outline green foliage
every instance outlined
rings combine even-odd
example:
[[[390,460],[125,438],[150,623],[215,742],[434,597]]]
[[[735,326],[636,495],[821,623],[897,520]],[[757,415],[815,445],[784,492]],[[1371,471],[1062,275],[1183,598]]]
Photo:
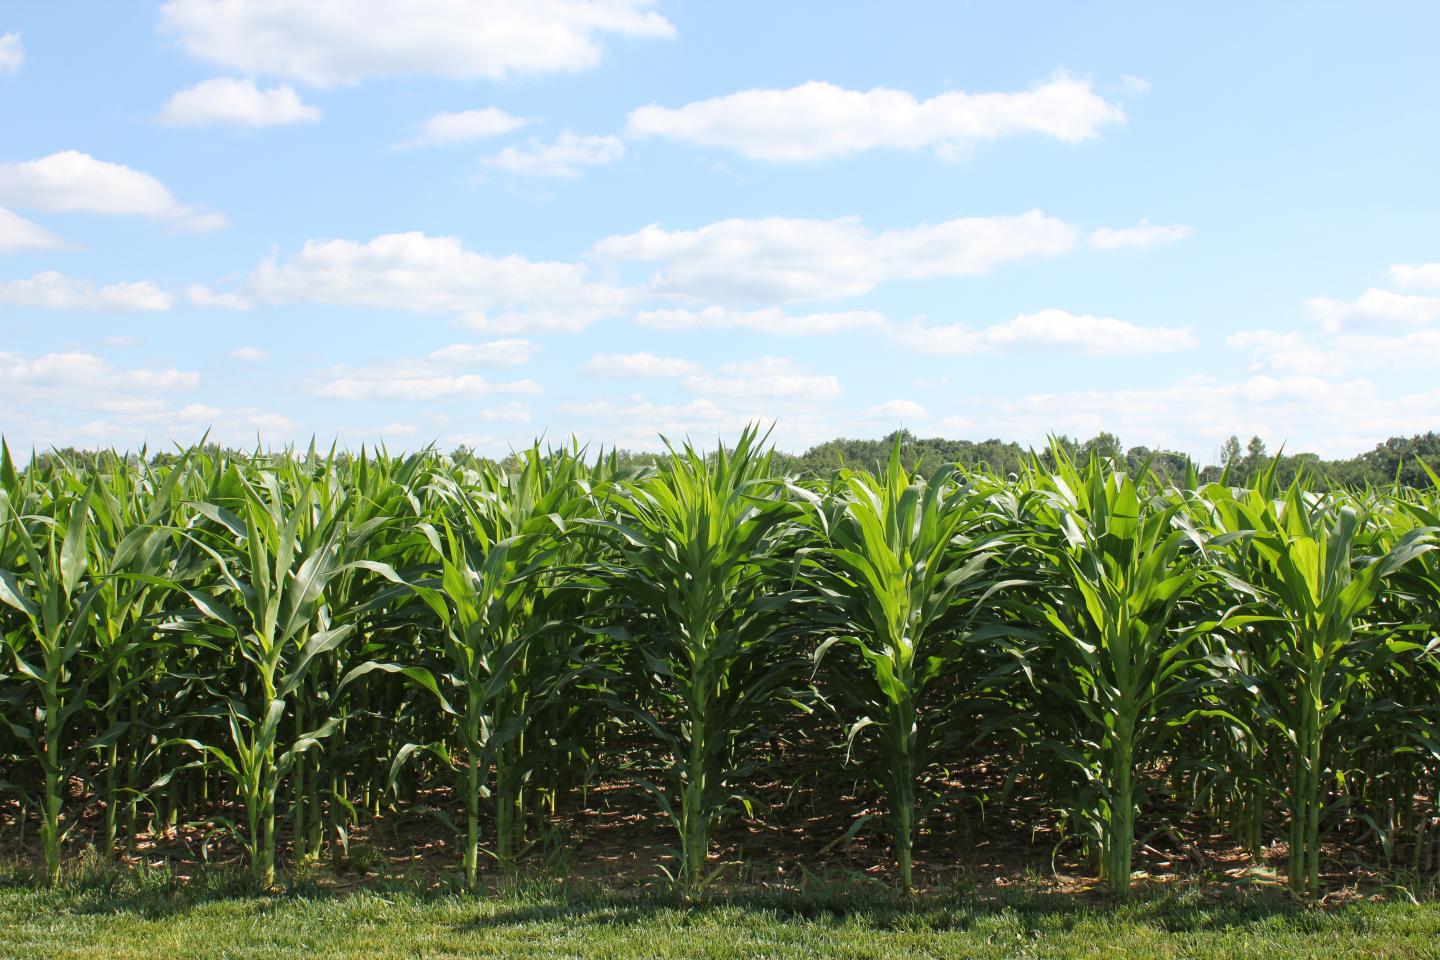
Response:
[[[914,887],[912,863],[930,812],[957,808],[968,785],[940,777],[978,759],[1045,796],[1117,892],[1128,891],[1135,844],[1177,811],[1223,825],[1251,852],[1286,836],[1295,891],[1319,896],[1322,842],[1337,830],[1361,837],[1398,868],[1433,871],[1440,756],[1440,477],[1417,459],[1420,479],[1329,491],[1317,467],[1285,480],[1287,459],[1234,443],[1228,472],[1208,480],[1189,462],[1102,436],[1083,444],[1057,437],[1040,453],[953,447],[947,457],[994,457],[978,469],[932,456],[936,444],[898,434],[870,469],[870,446],[827,447],[836,468],[816,477],[747,430],[734,447],[706,453],[686,445],[655,459],[532,448],[498,462],[462,455],[315,452],[241,455],[201,445],[163,458],[114,454],[36,459],[21,469],[0,445],[0,782],[38,826],[47,879],[60,881],[65,838],[86,806],[102,808],[101,855],[190,818],[235,835],[248,850],[254,885],[272,887],[279,867],[347,849],[352,828],[403,809],[431,809],[430,791],[452,787],[464,808],[462,874],[477,887],[482,853],[509,869],[543,839],[559,802],[601,776],[643,777],[678,837],[675,877],[693,895],[707,878],[713,830],[729,816],[761,816],[751,788],[797,758],[848,758],[883,794],[901,889]]]
[[[917,820],[917,779],[927,772],[947,740],[974,738],[975,730],[956,729],[996,676],[980,668],[987,658],[981,644],[999,649],[1008,631],[983,623],[984,602],[1007,584],[1001,560],[1011,547],[1004,532],[996,533],[986,484],[975,486],[961,478],[954,467],[942,466],[926,478],[903,468],[898,438],[882,475],[844,469],[836,475],[831,496],[812,499],[822,544],[815,550],[810,581],[820,600],[810,618],[834,632],[815,649],[814,660],[835,674],[835,697],[843,702],[848,750],[862,743],[890,803],[901,885],[907,892],[912,886],[912,851]]]
[[[797,702],[792,685],[803,663],[786,634],[797,601],[786,574],[803,528],[796,520],[797,505],[772,470],[770,456],[759,451],[760,436],[748,429],[732,449],[721,448],[711,461],[689,446],[672,453],[653,475],[614,485],[591,526],[610,554],[596,569],[597,580],[617,618],[606,631],[624,645],[625,675],[644,682],[627,684],[615,704],[645,728],[659,752],[659,769],[668,785],[653,790],[680,839],[680,880],[692,889],[704,880],[711,830],[731,806],[750,804],[738,791],[749,768],[742,749],[769,721],[778,702]]]

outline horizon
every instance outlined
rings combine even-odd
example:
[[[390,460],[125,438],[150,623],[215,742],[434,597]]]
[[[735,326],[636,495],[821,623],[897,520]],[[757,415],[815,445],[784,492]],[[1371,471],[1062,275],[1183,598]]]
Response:
[[[562,442],[549,442],[542,436],[501,451],[483,452],[463,443],[447,448],[435,441],[392,448],[383,441],[351,447],[340,443],[338,437],[324,444],[317,437],[277,446],[266,445],[258,439],[252,446],[222,444],[209,439],[208,432],[190,442],[170,441],[167,449],[111,447],[31,447],[28,460],[20,461],[4,433],[0,433],[0,451],[25,470],[44,457],[74,454],[109,455],[124,459],[135,458],[150,462],[163,455],[213,449],[246,457],[347,456],[383,455],[397,458],[426,453],[450,459],[463,450],[469,456],[500,462],[537,448],[545,457],[562,452],[599,459],[614,454],[635,457],[660,456],[690,447],[707,456],[735,444],[721,436],[708,443],[688,437],[675,439],[659,436],[657,448],[643,449],[586,443],[573,436]],[[878,438],[836,436],[804,448],[784,449],[772,441],[773,428],[751,424],[757,431],[763,451],[799,461],[831,445],[848,443],[884,445],[903,432],[913,444],[964,443],[977,447],[994,444],[1018,450],[1025,456],[1043,457],[1055,448],[1055,442],[1074,446],[1068,455],[1077,456],[1092,442],[1112,439],[1124,456],[1141,450],[1148,455],[1177,455],[1202,472],[1223,469],[1227,461],[1226,450],[1218,450],[1214,457],[1197,459],[1184,451],[1125,443],[1124,438],[1103,432],[1092,437],[1053,436],[1037,446],[997,437],[978,439],[918,435],[901,426]],[[1233,433],[1227,440],[1236,442],[1237,457],[1249,456],[1248,444],[1260,440],[1264,462],[1312,460],[1321,466],[1355,462],[1392,441],[1410,442],[1437,438],[1436,432],[1410,437],[1390,437],[1369,448],[1336,457],[1326,457],[1309,450],[1270,449],[1257,435],[1246,442]],[[1428,463],[1427,454],[1415,454],[1420,461]]]
[[[225,446],[307,447],[309,436],[400,452],[435,444],[499,457],[544,436],[577,437],[591,447],[654,453],[661,437],[730,441],[752,420],[774,424],[773,445],[789,454],[838,438],[875,439],[904,428],[921,438],[982,437],[1042,450],[1050,434],[1089,438],[1103,432],[1210,465],[1229,436],[1337,460],[1440,427],[1440,247],[1433,158],[1440,154],[1440,8],[1414,0],[1356,17],[1349,7],[1160,9],[1136,2],[1034,10],[965,3],[883,9],[864,4],[698,5],[676,0],[561,0],[551,5],[355,0],[342,9],[290,0],[167,0],[137,4],[9,5],[0,14],[0,326],[0,428],[14,449],[171,449],[205,433]]]

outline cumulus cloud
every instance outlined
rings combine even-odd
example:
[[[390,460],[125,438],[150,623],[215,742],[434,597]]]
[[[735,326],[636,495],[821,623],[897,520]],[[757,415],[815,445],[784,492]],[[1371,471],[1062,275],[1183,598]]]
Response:
[[[626,354],[597,354],[586,363],[585,371],[612,377],[655,377],[670,378],[682,376],[700,369],[698,365],[680,358],[660,356],[645,352]]]
[[[379,368],[350,368],[339,366],[326,370],[312,391],[315,395],[328,398],[357,401],[378,399],[420,402],[462,398],[474,398],[507,393],[535,394],[541,392],[539,385],[529,380],[498,384],[478,374],[443,373],[425,367],[398,364]]]
[[[1371,287],[1355,300],[1346,301],[1329,298],[1311,298],[1305,302],[1309,313],[1321,322],[1326,331],[1335,332],[1343,330],[1424,326],[1440,319],[1440,297],[1401,294]]]
[[[711,396],[749,400],[753,399],[800,398],[811,401],[830,399],[842,393],[838,379],[832,375],[818,375],[787,358],[771,357],[721,364],[712,371],[700,364],[679,358],[661,356],[643,352],[628,354],[596,354],[585,366],[586,371],[612,377],[673,379],[689,391]]]
[[[674,36],[674,27],[653,8],[653,0],[358,0],[343,2],[302,0],[167,0],[160,9],[159,27],[191,56],[249,75],[274,75],[321,87],[355,83],[367,77],[406,74],[436,75],[458,79],[500,79],[593,68],[601,60],[603,36],[666,38]]]
[[[1431,369],[1440,364],[1440,329],[1420,329],[1396,335],[1369,333],[1342,333],[1317,341],[1301,333],[1264,330],[1244,331],[1232,335],[1225,341],[1230,348],[1248,351],[1250,356],[1248,367],[1249,372],[1288,375],[1310,374],[1332,376],[1363,370],[1384,371],[1398,369]]]
[[[660,403],[638,396],[618,400],[604,399],[565,402],[557,406],[558,413],[580,420],[597,420],[607,425],[603,435],[612,443],[640,449],[653,449],[659,446],[659,436],[681,437],[700,431],[718,431],[724,429],[738,429],[748,422],[747,416],[707,398],[699,398],[683,403]]]
[[[655,223],[633,234],[606,237],[595,246],[595,255],[607,260],[659,262],[662,266],[651,282],[656,291],[721,301],[783,301],[842,298],[867,293],[883,281],[986,273],[1001,265],[1022,260],[1052,257],[1073,250],[1079,238],[1079,228],[1036,210],[1015,216],[969,217],[896,230],[872,231],[855,218],[824,220],[777,218],[723,220],[695,230],[668,230]]]
[[[1332,456],[1351,455],[1387,436],[1407,435],[1431,429],[1440,415],[1440,389],[1389,397],[1366,379],[1342,380],[1310,375],[1280,376],[1260,373],[1231,382],[1207,376],[1191,376],[1165,386],[1130,389],[1035,392],[1014,400],[977,398],[974,415],[999,435],[1041,445],[1050,432],[1089,437],[1102,430],[1113,431],[1129,442],[1189,451],[1203,458],[1210,457],[1230,434],[1262,436],[1272,444]]]
[[[26,432],[18,432],[11,446],[106,447],[134,450],[144,445],[168,447],[170,442],[191,443],[206,435],[209,441],[230,447],[252,447],[259,440],[270,447],[293,443],[299,427],[289,418],[252,405],[224,408],[205,404],[174,404],[162,399],[109,400],[75,408],[70,418],[34,417],[18,424],[22,431],[27,431],[33,441],[27,445],[24,439]],[[73,419],[76,415],[89,418],[77,423]]]
[[[1300,333],[1271,330],[1250,330],[1232,334],[1225,339],[1229,348],[1248,352],[1250,357],[1247,368],[1250,373],[1302,374],[1307,372],[1326,375],[1335,373],[1342,365],[1333,351],[1319,346]]]
[[[432,352],[421,358],[400,358],[387,363],[364,367],[336,365],[320,372],[312,384],[312,393],[318,396],[349,400],[368,400],[373,399],[423,401],[486,397],[498,394],[539,394],[542,388],[532,380],[497,382],[468,371],[469,367],[520,364],[528,361],[532,354],[531,344],[525,340],[511,339],[479,344],[454,344]]]
[[[164,369],[144,368],[121,369],[99,356],[81,351],[47,353],[31,359],[9,352],[0,352],[0,384],[9,396],[70,400],[88,396],[92,404],[118,399],[113,394],[121,394],[190,389],[199,384],[199,374],[171,368]]]
[[[1087,237],[1089,247],[1106,251],[1125,249],[1148,249],[1157,245],[1178,242],[1193,234],[1193,229],[1186,225],[1152,225],[1143,218],[1136,226],[1127,228],[1100,228],[1091,232]]]
[[[903,399],[894,399],[871,407],[868,412],[873,417],[912,422],[925,419],[928,415],[926,408],[917,402]]]
[[[884,327],[886,320],[880,312],[862,310],[801,314],[790,314],[777,308],[753,310],[735,310],[711,305],[698,311],[680,308],[667,308],[639,312],[634,319],[638,325],[662,330],[677,331],[700,329],[745,329],[772,335],[810,336],[832,334],[860,329]]]
[[[635,450],[662,450],[665,437],[677,442],[689,439],[709,447],[719,438],[732,442],[739,431],[750,425],[771,432],[770,439],[783,450],[800,450],[834,436],[835,419],[828,405],[797,397],[764,397],[754,400],[717,395],[700,396],[684,401],[658,401],[638,394],[620,398],[599,398],[560,403],[555,411],[564,418],[564,432],[606,447],[616,445]]]
[[[0,34],[0,73],[17,73],[24,63],[24,52],[20,34],[16,32]]]
[[[895,329],[897,339],[919,352],[948,355],[963,355],[1016,350],[1068,350],[1094,355],[1169,352],[1193,348],[1198,342],[1189,327],[1144,327],[1111,317],[1073,314],[1059,309],[1045,309],[983,328],[974,328],[962,325],[929,326],[921,322]]]
[[[322,115],[319,108],[303,103],[293,87],[285,85],[260,90],[252,79],[216,77],[176,92],[162,108],[157,118],[162,123],[179,126],[203,126],[217,124],[230,124],[256,128],[318,121]]]
[[[757,360],[720,364],[715,373],[697,372],[688,374],[681,382],[686,389],[702,394],[735,398],[803,398],[809,400],[832,399],[841,393],[839,379],[832,375],[817,375],[788,358],[765,357]]]
[[[243,295],[232,292],[217,292],[202,284],[191,284],[186,291],[186,297],[189,302],[197,306],[218,308],[242,311],[250,309],[251,304]]]
[[[1440,261],[1416,265],[1395,265],[1390,267],[1390,274],[1395,283],[1402,288],[1440,291]]]
[[[884,88],[859,91],[816,80],[788,89],[752,89],[671,108],[651,104],[631,112],[626,131],[631,137],[662,137],[728,149],[755,160],[797,162],[844,156],[879,148],[914,150],[930,147],[952,157],[978,143],[1031,132],[1071,143],[1095,138],[1104,125],[1124,122],[1123,110],[1094,93],[1088,81],[1061,73],[1025,91],[1005,93],[946,92],[921,101],[907,91]]]
[[[526,176],[539,176],[572,179],[579,177],[586,167],[610,165],[624,157],[624,144],[614,136],[580,135],[568,130],[562,132],[554,141],[548,142],[535,138],[520,146],[510,146],[482,161],[485,165],[511,173]]]
[[[615,315],[628,308],[634,296],[631,291],[591,281],[582,265],[559,262],[535,262],[516,255],[494,257],[467,250],[458,239],[411,232],[379,236],[364,243],[340,239],[310,240],[289,260],[267,259],[252,275],[249,286],[254,295],[271,303],[305,302],[411,311],[452,312],[473,329],[495,332],[516,332],[524,330],[578,330],[603,317]]]
[[[225,227],[229,222],[220,214],[181,204],[159,180],[148,174],[123,165],[102,161],[82,152],[66,150],[33,160],[0,164],[0,203],[59,212],[82,212],[113,215],[141,215],[188,230],[203,231]]]
[[[455,112],[439,112],[422,123],[415,137],[395,145],[397,149],[409,149],[469,142],[505,135],[532,123],[530,119],[513,116],[498,108],[489,107]]]
[[[150,281],[116,283],[98,288],[88,279],[74,278],[55,271],[45,271],[27,279],[0,282],[0,303],[18,306],[72,309],[161,312],[171,309],[171,296]]]
[[[62,249],[65,245],[61,239],[49,231],[1,206],[0,209],[0,254],[9,253],[32,249]]]
[[[510,338],[481,343],[456,343],[431,352],[428,357],[432,362],[449,366],[465,366],[520,365],[530,362],[536,351],[535,345],[526,339]]]

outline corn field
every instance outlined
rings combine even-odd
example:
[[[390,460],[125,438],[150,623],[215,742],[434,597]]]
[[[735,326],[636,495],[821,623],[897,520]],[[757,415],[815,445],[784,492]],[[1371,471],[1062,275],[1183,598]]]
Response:
[[[1433,873],[1440,839],[1440,484],[1321,494],[1263,473],[1248,484],[1169,482],[1101,460],[1039,459],[1009,478],[934,464],[845,469],[825,478],[783,476],[759,434],[713,453],[676,447],[654,467],[536,447],[499,464],[456,462],[439,454],[227,454],[199,446],[162,462],[118,456],[84,470],[57,457],[19,469],[6,448],[0,461],[0,786],[16,807],[21,843],[39,842],[48,878],[58,880],[81,806],[104,811],[100,851],[114,857],[157,821],[203,820],[242,842],[256,885],[438,785],[454,791],[465,882],[477,886],[483,856],[515,868],[557,805],[624,760],[674,829],[673,879],[688,890],[707,882],[716,826],[757,814],[748,791],[778,747],[818,732],[883,799],[895,885],[909,891],[916,833],[958,801],[936,770],[983,742],[1044,796],[1104,881],[1122,896],[1132,885],[1139,812],[1177,809],[1210,819],[1251,852],[1284,842],[1291,888],[1318,897],[1326,836],[1357,831],[1389,862]]]

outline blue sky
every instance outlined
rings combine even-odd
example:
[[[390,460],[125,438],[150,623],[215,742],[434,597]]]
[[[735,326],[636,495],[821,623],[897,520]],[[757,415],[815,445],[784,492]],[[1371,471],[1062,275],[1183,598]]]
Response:
[[[1440,197],[1435,173],[1440,152],[1440,8],[1432,3],[1177,6],[1147,3],[710,3],[631,0],[171,0],[163,3],[2,0],[0,31],[0,426],[13,447],[166,445],[210,435],[226,443],[462,444],[497,453],[541,436],[654,449],[661,433],[709,442],[755,419],[775,422],[775,441],[791,451],[834,436],[879,436],[901,425],[923,434],[1042,443],[1047,433],[1117,432],[1125,443],[1179,448],[1207,460],[1231,432],[1331,455],[1355,453],[1388,436],[1440,428]]]

